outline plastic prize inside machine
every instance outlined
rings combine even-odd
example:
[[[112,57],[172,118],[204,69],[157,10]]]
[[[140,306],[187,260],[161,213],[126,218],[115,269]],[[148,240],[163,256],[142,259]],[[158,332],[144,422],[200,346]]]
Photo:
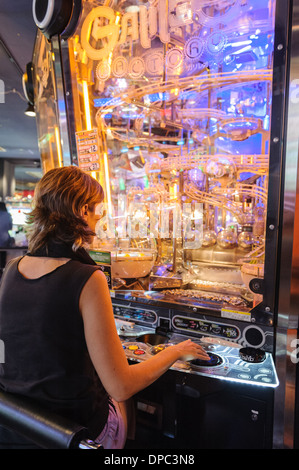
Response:
[[[67,40],[73,112],[73,123],[77,152],[73,162],[102,182],[106,198],[101,208],[102,214],[91,254],[105,272],[114,292],[133,291],[138,297],[151,296],[174,302],[196,302],[247,311],[260,302],[262,297],[252,285],[252,279],[262,279],[264,275],[265,225],[267,211],[270,123],[271,117],[275,0],[169,0],[125,1],[107,4],[99,1],[83,1],[81,14],[75,31]]]

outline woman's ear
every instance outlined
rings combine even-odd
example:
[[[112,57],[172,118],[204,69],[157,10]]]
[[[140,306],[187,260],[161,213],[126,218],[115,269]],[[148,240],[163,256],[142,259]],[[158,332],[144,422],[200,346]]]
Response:
[[[88,204],[86,204],[82,207],[81,212],[81,216],[83,217],[88,215]]]

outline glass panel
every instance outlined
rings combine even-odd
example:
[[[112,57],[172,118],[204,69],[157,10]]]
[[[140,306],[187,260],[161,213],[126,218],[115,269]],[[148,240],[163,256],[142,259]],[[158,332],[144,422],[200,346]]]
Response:
[[[51,50],[51,44],[42,33],[38,30],[33,54],[34,78],[34,88],[36,119],[37,124],[38,142],[41,158],[42,168],[44,172],[56,167],[59,167],[63,165],[62,159],[61,142],[58,118],[57,105],[57,99],[55,78],[54,63]]]
[[[263,277],[268,176],[273,57],[275,0],[159,0],[135,1],[114,2],[113,9],[100,2],[85,1],[77,31],[69,40],[69,48],[78,149],[78,164],[102,182],[106,196],[92,254],[112,280],[111,288],[117,290],[143,291],[162,300],[181,302],[195,301],[247,310],[262,299],[249,289],[250,278]]]

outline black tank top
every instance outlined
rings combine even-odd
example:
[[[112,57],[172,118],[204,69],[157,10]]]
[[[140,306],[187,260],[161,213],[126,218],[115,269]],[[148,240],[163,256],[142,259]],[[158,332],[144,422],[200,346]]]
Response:
[[[8,264],[1,279],[0,298],[0,339],[4,342],[5,354],[5,362],[0,365],[0,388],[5,391],[27,396],[40,402],[52,411],[69,418],[78,424],[88,427],[92,438],[96,437],[104,427],[108,416],[108,396],[96,373],[89,356],[84,334],[83,321],[79,311],[79,299],[82,287],[98,267],[71,260],[47,274],[37,279],[26,279],[18,270],[19,257]]]

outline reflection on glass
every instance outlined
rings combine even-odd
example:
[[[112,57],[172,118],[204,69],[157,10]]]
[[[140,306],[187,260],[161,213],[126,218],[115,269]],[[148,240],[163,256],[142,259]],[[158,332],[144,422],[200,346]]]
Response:
[[[35,103],[36,117],[38,136],[38,142],[41,158],[42,168],[44,172],[56,167],[61,167],[63,164],[60,133],[58,120],[56,87],[54,73],[54,62],[51,49],[51,44],[40,31],[38,31],[35,46],[33,58],[34,73]]]

